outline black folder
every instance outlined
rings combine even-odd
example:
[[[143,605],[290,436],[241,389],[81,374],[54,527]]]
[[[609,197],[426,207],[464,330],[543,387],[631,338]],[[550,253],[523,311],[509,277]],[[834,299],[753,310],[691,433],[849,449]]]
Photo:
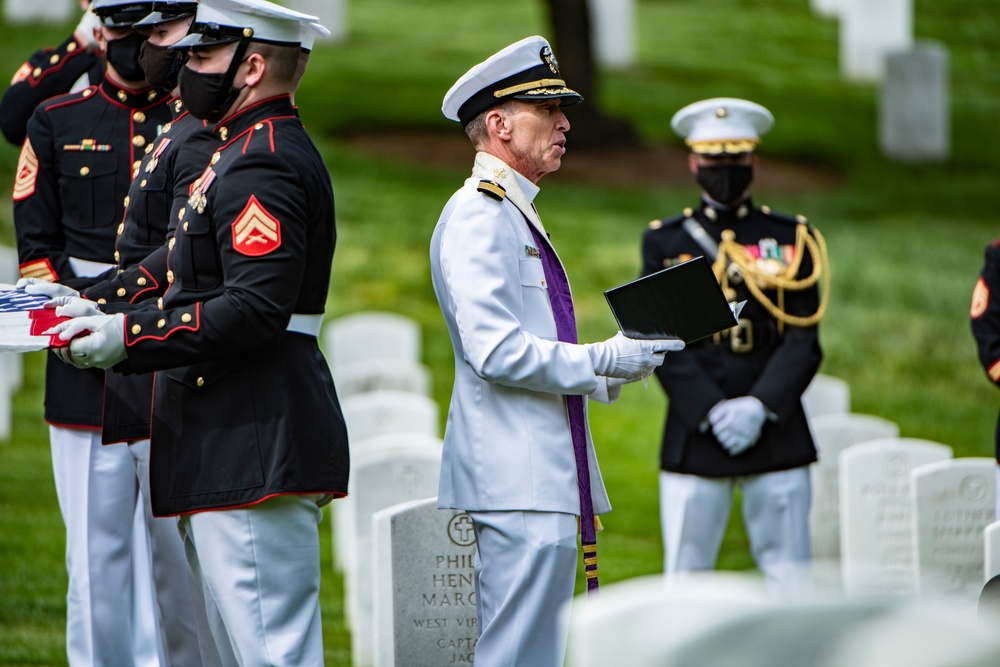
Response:
[[[639,339],[679,338],[687,344],[737,325],[737,320],[707,260],[700,256],[604,292],[606,298],[622,332],[629,337]]]

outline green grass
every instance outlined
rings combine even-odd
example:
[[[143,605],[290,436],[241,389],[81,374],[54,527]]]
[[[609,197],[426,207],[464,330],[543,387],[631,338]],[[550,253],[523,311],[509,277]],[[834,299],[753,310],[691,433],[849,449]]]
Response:
[[[837,72],[837,23],[811,16],[807,0],[639,0],[639,64],[628,71],[603,73],[598,93],[609,111],[632,120],[646,141],[679,143],[668,127],[672,113],[689,102],[715,95],[748,97],[769,106],[778,121],[761,148],[761,176],[780,162],[836,174],[835,184],[803,189],[757,188],[757,198],[781,211],[806,213],[828,238],[834,287],[821,335],[826,357],[821,370],[850,382],[853,410],[895,420],[904,435],[951,444],[958,456],[991,456],[998,400],[978,364],[967,321],[970,297],[986,244],[998,235],[995,210],[1000,178],[995,153],[1000,143],[1000,74],[994,54],[1000,35],[1000,1],[916,0],[915,36],[944,42],[951,55],[952,157],[943,164],[907,165],[885,160],[877,149],[877,86],[843,82]],[[350,2],[351,38],[344,44],[318,47],[298,96],[303,118],[327,158],[337,198],[339,241],[327,311],[330,318],[362,310],[384,310],[409,314],[423,325],[425,362],[433,372],[434,397],[443,408],[448,403],[453,372],[450,344],[430,286],[427,245],[440,209],[472,164],[444,167],[363,153],[346,142],[348,134],[409,127],[461,132],[440,116],[441,97],[458,75],[486,55],[530,33],[549,33],[541,0],[509,0],[502,10],[448,0]],[[29,354],[25,387],[16,398],[14,437],[0,448],[0,665],[64,665],[65,580],[62,527],[52,483],[46,430],[41,419],[41,358]],[[639,266],[639,240],[647,220],[676,212],[695,201],[695,186],[688,180],[630,187],[581,184],[556,173],[543,180],[538,206],[574,284],[581,341],[603,340],[615,328],[600,291],[636,276]],[[658,445],[666,400],[656,383],[627,386],[618,405],[591,407],[592,425],[614,509],[600,538],[602,582],[611,582],[661,570],[657,488]],[[342,582],[331,569],[329,523],[323,527],[323,613],[328,665],[349,665],[349,635],[343,624]],[[12,72],[36,45],[60,42],[67,29],[0,26],[5,41],[0,71]],[[735,508],[719,566],[739,570],[752,566]],[[0,190],[10,192],[18,150],[0,145]],[[0,242],[13,243],[9,195],[0,200]],[[567,164],[574,159],[571,131]]]

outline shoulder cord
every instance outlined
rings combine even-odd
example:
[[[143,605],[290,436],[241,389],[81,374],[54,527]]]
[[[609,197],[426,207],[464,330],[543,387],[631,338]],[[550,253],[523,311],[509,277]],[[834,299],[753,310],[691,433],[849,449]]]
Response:
[[[745,283],[752,294],[778,322],[779,332],[783,331],[783,325],[806,327],[817,325],[824,315],[828,304],[830,285],[830,272],[827,248],[823,237],[816,228],[810,232],[806,224],[799,224],[796,233],[795,260],[782,275],[770,275],[756,268],[754,260],[744,246],[735,242],[735,233],[731,230],[723,230],[718,254],[713,265],[713,270],[725,293],[729,293],[728,263],[732,262],[742,270]],[[820,302],[815,313],[808,316],[798,316],[784,312],[784,290],[800,291],[813,286],[822,276],[823,280]],[[814,264],[810,275],[802,279],[794,278],[799,270],[805,249],[809,251]],[[765,289],[777,289],[777,305],[763,293]]]

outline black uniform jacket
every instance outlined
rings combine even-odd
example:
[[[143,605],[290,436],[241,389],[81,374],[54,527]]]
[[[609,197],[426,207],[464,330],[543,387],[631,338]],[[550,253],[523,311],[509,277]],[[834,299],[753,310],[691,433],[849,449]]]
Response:
[[[68,93],[83,74],[89,75],[88,84],[99,82],[103,78],[104,60],[100,55],[82,45],[74,34],[54,49],[48,48],[37,51],[15,73],[0,102],[0,130],[8,141],[17,146],[21,146],[26,136],[26,126],[35,108],[44,101],[57,95]]]
[[[115,248],[118,266],[95,279],[96,283],[81,290],[85,297],[98,302],[106,312],[118,312],[123,306],[162,296],[166,288],[168,241],[176,227],[178,213],[189,197],[192,183],[201,174],[220,142],[217,136],[206,123],[191,116],[178,98],[170,102],[172,118],[155,140],[147,145],[136,176],[129,189],[124,217],[118,227]],[[102,439],[106,444],[148,438],[150,434],[153,374],[130,375],[108,372],[105,378]]]
[[[691,344],[683,352],[670,354],[656,373],[670,400],[662,442],[661,463],[662,470],[713,477],[749,475],[801,466],[816,461],[816,453],[800,398],[816,372],[822,358],[816,327],[804,328],[786,325],[780,334],[774,318],[750,293],[745,283],[729,284],[737,290],[737,301],[747,300],[740,319],[750,320],[754,331],[733,341],[730,336],[711,337]],[[682,221],[692,216],[717,243],[724,229],[734,230],[737,242],[745,246],[758,261],[786,267],[792,262],[797,225],[805,223],[755,207],[751,201],[733,211],[714,208],[703,202],[699,210],[688,210],[673,219],[651,223],[642,240],[643,276],[681,261],[708,254],[685,229]],[[759,442],[740,455],[732,458],[716,439],[707,423],[707,412],[721,400],[749,395],[758,398],[771,413],[763,428]],[[810,315],[816,311],[819,291],[814,287],[800,291],[784,291],[784,310],[789,314]],[[810,275],[813,266],[807,253],[800,266],[799,277]],[[774,289],[764,292],[776,302]],[[752,349],[747,350],[747,341],[752,339]]]
[[[151,88],[135,91],[125,90],[106,78],[97,86],[47,100],[35,110],[28,124],[27,136],[20,155],[13,196],[13,206],[21,276],[57,281],[75,287],[90,283],[91,279],[78,277],[71,266],[70,257],[105,264],[116,264],[114,253],[116,230],[123,217],[125,197],[141,155],[170,117],[166,94]],[[78,370],[50,357],[46,373],[45,418],[51,423],[67,426],[101,427],[103,373],[94,369]]]
[[[330,371],[314,336],[285,330],[292,314],[321,315],[325,309],[336,237],[331,182],[324,163],[293,111],[287,95],[250,106],[215,128],[222,145],[210,159],[181,214],[168,259],[168,287],[160,307],[142,308],[126,314],[125,333],[128,358],[116,368],[124,372],[156,371],[151,450],[151,494],[154,513],[160,516],[254,504],[277,494],[298,493],[345,495],[349,470],[347,434]]]
[[[980,361],[989,378],[995,385],[1000,386],[1000,238],[985,249],[985,258],[981,273],[974,290],[970,312],[971,326],[977,345]],[[998,463],[1000,463],[1000,417],[998,419],[995,448]]]

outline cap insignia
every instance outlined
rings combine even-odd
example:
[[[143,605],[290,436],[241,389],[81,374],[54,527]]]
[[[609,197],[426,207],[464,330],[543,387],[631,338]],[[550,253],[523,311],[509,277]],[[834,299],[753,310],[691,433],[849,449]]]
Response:
[[[542,61],[546,63],[553,74],[559,75],[558,63],[550,47],[547,45],[541,49],[540,56]]]

